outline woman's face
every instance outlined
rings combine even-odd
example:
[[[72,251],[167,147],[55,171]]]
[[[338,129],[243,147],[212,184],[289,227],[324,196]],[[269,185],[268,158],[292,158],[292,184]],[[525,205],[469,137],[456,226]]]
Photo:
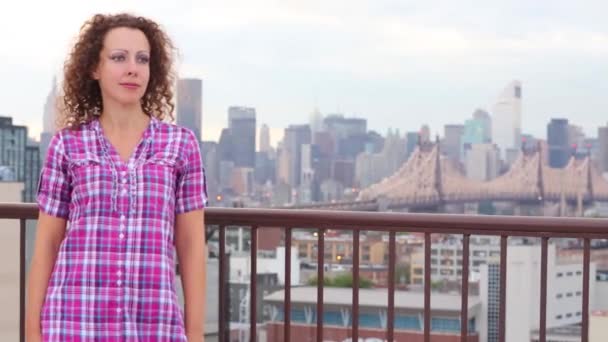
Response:
[[[146,91],[150,74],[150,45],[144,33],[137,29],[120,27],[109,30],[105,37],[98,65],[93,74],[93,78],[99,82],[104,103],[112,103],[123,106],[139,105]]]

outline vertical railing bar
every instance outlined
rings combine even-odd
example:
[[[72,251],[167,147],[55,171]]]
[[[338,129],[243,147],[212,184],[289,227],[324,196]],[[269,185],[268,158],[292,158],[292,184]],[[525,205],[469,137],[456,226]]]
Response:
[[[19,316],[20,342],[25,342],[25,304],[26,270],[26,219],[20,219],[20,254],[19,258],[20,266],[20,309]]]
[[[227,336],[226,322],[228,321],[226,306],[228,305],[227,301],[226,290],[228,284],[226,284],[226,259],[225,236],[225,226],[221,225],[219,227],[219,303],[218,307],[219,311],[219,329],[218,334],[220,342],[228,342],[229,340]]]
[[[431,233],[425,233],[425,241],[424,262],[425,266],[424,267],[424,342],[430,342],[431,318]]]
[[[583,296],[582,309],[581,342],[589,342],[589,299],[590,291],[589,293],[590,283],[590,238],[584,238],[583,255]]]
[[[547,275],[548,252],[548,237],[542,237],[541,244],[541,283],[540,306],[539,339],[539,342],[546,342],[546,321],[547,299],[547,285],[548,279]]]
[[[392,230],[389,233],[389,254],[388,287],[388,302],[387,325],[387,341],[394,341],[394,323],[395,311],[394,307],[395,275],[396,253],[396,232]]]
[[[317,329],[316,333],[317,337],[317,341],[323,341],[323,302],[324,280],[324,234],[325,230],[322,228],[318,228],[318,238],[317,271]]]
[[[250,249],[250,271],[250,302],[249,300],[250,308],[250,341],[255,342],[257,333],[257,274],[257,238],[258,226],[252,226],[250,236],[251,240]]]
[[[499,322],[499,342],[505,342],[506,332],[506,300],[507,268],[507,246],[508,236],[503,235],[501,238],[501,247],[500,254],[501,252],[500,267],[500,299]]]
[[[288,226],[285,230],[285,253],[286,257],[285,266],[285,277],[284,281],[285,285],[284,312],[284,342],[290,342],[291,300],[291,258],[292,236],[292,228]]]
[[[467,342],[468,338],[468,302],[469,284],[468,280],[469,276],[469,256],[470,238],[470,234],[463,234],[463,256],[462,254],[461,289],[461,342]]]
[[[359,341],[359,287],[360,277],[359,273],[360,263],[360,233],[359,229],[353,229],[353,259],[352,257],[353,264],[353,277],[352,300],[352,334],[351,341]]]

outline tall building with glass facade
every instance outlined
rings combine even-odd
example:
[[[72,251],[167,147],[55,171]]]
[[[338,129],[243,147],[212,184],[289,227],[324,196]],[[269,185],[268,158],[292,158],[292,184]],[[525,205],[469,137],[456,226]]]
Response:
[[[177,102],[177,124],[184,127],[188,128],[193,131],[198,141],[201,141],[202,113],[202,80],[198,79],[178,79]]]

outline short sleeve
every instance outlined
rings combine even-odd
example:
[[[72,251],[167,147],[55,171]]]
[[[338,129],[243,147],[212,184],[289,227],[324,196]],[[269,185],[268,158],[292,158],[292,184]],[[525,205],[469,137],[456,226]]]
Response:
[[[201,209],[205,207],[207,203],[207,194],[205,173],[198,141],[190,130],[186,136],[186,141],[184,145],[185,150],[183,154],[184,158],[182,163],[181,169],[178,175],[176,190],[176,205],[175,210],[177,214],[188,212],[194,210]]]
[[[69,208],[71,197],[71,183],[68,168],[68,162],[65,153],[65,148],[60,133],[56,133],[53,137],[50,142],[46,156],[41,170],[37,192],[37,201],[39,209],[49,215],[67,219],[69,215]]]

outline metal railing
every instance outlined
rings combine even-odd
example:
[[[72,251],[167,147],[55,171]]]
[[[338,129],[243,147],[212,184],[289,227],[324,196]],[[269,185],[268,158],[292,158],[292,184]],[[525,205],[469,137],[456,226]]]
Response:
[[[394,282],[396,255],[395,242],[397,232],[415,232],[424,234],[424,322],[423,333],[425,342],[431,342],[431,234],[454,234],[463,236],[463,255],[460,332],[461,341],[468,341],[468,310],[469,240],[471,235],[491,235],[500,237],[500,284],[499,341],[504,342],[506,322],[507,241],[508,237],[535,237],[541,239],[541,265],[539,342],[546,342],[547,265],[548,243],[550,238],[577,238],[583,240],[583,268],[582,323],[581,342],[588,342],[590,254],[591,239],[608,239],[608,219],[482,216],[423,214],[343,212],[303,210],[243,209],[207,208],[205,216],[206,225],[217,225],[219,229],[219,303],[227,303],[228,289],[223,285],[227,283],[226,232],[230,226],[247,226],[251,231],[250,266],[250,293],[256,294],[257,252],[257,232],[262,228],[282,228],[285,232],[285,273],[283,341],[289,342],[292,338],[291,331],[291,250],[293,230],[298,228],[317,229],[317,265],[324,265],[324,233],[327,229],[353,232],[353,272],[351,341],[359,341],[359,270],[360,258],[359,245],[360,231],[374,231],[389,232],[388,298],[386,340],[393,341],[395,334],[394,319],[395,315]],[[35,204],[18,204],[6,203],[0,205],[0,219],[19,219],[21,223],[20,260],[20,329],[22,342],[24,331],[25,279],[25,220],[37,218],[38,210]],[[324,267],[317,267],[316,340],[323,341],[323,313]],[[219,304],[219,341],[229,341],[228,320],[228,307]],[[255,342],[257,322],[256,296],[252,294],[249,306],[250,340]]]

